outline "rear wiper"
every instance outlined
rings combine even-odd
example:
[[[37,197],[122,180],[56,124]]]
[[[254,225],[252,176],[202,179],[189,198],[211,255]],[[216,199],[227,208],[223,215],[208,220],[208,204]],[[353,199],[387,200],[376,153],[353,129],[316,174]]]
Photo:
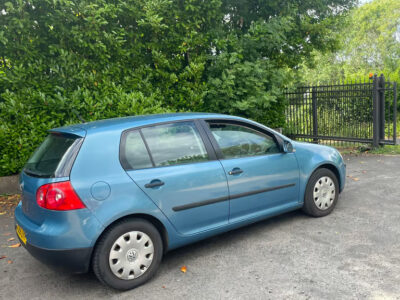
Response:
[[[24,170],[23,168],[23,170],[26,174],[34,177],[45,178],[50,178],[49,174],[41,173],[34,172],[30,170],[25,168]]]

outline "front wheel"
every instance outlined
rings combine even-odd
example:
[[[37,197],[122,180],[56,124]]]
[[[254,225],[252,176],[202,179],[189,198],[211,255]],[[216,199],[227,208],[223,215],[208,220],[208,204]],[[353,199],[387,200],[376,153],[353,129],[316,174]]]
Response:
[[[331,213],[337,203],[339,191],[339,185],[338,180],[334,173],[328,169],[322,168],[315,171],[310,178],[306,188],[303,210],[308,214],[314,217],[320,217],[325,216]]]
[[[93,270],[98,279],[104,284],[113,288],[121,290],[127,290],[132,289],[148,281],[156,272],[162,259],[163,247],[162,241],[159,232],[150,222],[140,219],[126,219],[117,223],[106,231],[100,239],[95,248],[93,256]]]

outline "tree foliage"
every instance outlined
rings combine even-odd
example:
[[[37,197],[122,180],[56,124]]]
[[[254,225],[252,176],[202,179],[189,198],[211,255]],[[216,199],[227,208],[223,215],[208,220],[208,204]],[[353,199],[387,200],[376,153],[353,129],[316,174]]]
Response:
[[[294,0],[123,0],[119,1],[101,0],[12,0],[0,2],[0,175],[18,172],[32,151],[41,141],[49,128],[80,122],[80,116],[87,121],[121,116],[174,111],[211,111],[245,116],[273,127],[284,126],[284,102],[281,90],[289,83],[292,69],[308,58],[314,49],[324,52],[335,47],[337,38],[335,34],[343,14],[352,6],[353,0]]]
[[[323,53],[319,51],[314,51],[315,58],[314,63],[306,66],[301,71],[303,81],[316,83],[334,80],[353,80],[367,77],[369,73],[383,74],[392,80],[397,81],[400,79],[400,1],[396,0],[376,0],[354,9],[344,21],[344,25],[339,35],[339,51]]]

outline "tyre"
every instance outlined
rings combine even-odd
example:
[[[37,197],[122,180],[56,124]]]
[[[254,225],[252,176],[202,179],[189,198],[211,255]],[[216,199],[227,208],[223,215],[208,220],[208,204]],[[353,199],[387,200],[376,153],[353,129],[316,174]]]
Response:
[[[97,278],[104,284],[115,289],[122,290],[127,290],[132,289],[146,282],[154,276],[161,262],[163,253],[163,243],[159,232],[151,223],[146,220],[140,219],[126,219],[117,223],[105,231],[95,247],[92,262],[93,270]]]
[[[339,186],[338,179],[334,173],[328,169],[322,168],[316,170],[311,176],[308,182],[306,189],[304,201],[303,211],[309,215],[315,217],[322,217],[327,215],[331,213],[335,206],[337,202],[339,194]]]

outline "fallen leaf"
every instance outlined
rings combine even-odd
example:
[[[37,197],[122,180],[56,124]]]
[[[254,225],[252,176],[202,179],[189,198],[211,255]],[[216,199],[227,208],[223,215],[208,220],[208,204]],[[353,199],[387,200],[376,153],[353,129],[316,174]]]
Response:
[[[187,267],[186,266],[182,266],[180,270],[182,271],[180,272],[186,273],[187,271]]]
[[[8,260],[7,262],[8,264],[12,264],[14,262],[12,260]]]
[[[5,212],[0,212],[0,215],[5,215],[7,213]]]
[[[163,284],[162,288],[165,289],[166,288]]]
[[[8,257],[3,255],[1,257],[0,255],[0,259],[3,259]]]
[[[7,247],[11,248],[17,248],[21,246],[21,244],[19,243],[14,244]]]
[[[16,239],[13,237],[10,238],[6,241],[12,241]]]
[[[355,180],[353,181],[359,181],[359,178],[355,177],[351,179]]]

